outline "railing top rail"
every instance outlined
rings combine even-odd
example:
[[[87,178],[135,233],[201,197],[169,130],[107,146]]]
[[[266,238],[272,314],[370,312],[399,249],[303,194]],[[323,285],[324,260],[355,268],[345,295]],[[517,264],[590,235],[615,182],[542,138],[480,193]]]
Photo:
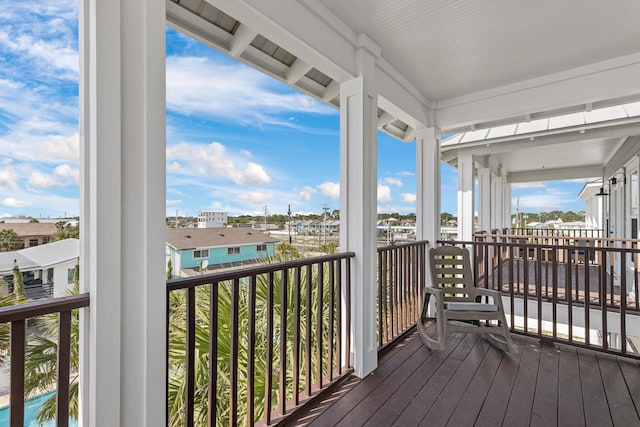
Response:
[[[570,240],[593,241],[618,242],[623,242],[636,243],[640,244],[640,239],[624,238],[593,237],[573,236],[551,236],[541,235],[519,234],[497,234],[475,233],[476,236],[494,237],[505,238],[529,238],[533,239],[537,238],[542,239]]]
[[[423,245],[428,245],[430,241],[426,240],[418,240],[420,241],[410,242],[406,242],[398,243],[377,248],[377,252],[383,252],[381,251],[391,250],[395,248],[404,247],[416,246]]]
[[[633,248],[629,247],[603,246],[584,246],[572,244],[552,244],[525,242],[507,242],[503,240],[493,241],[482,240],[468,241],[446,240],[438,240],[437,244],[460,245],[474,245],[497,246],[521,248],[525,246],[529,248],[548,248],[552,247],[556,249],[565,250],[581,250],[600,251],[604,250],[608,252],[640,253],[640,247]],[[483,235],[487,237],[492,235]],[[506,236],[504,235],[495,235],[498,236]]]
[[[238,278],[268,273],[315,264],[356,257],[354,252],[346,252],[342,253],[328,255],[270,264],[259,265],[243,268],[211,273],[212,274],[201,275],[193,277],[174,279],[167,281],[167,290],[172,291],[194,287],[207,284],[231,280]]]
[[[79,308],[88,307],[90,304],[90,297],[88,293],[83,294],[44,300],[32,301],[22,304],[4,307],[0,307],[0,323],[6,323],[40,316],[48,314],[68,311]]]

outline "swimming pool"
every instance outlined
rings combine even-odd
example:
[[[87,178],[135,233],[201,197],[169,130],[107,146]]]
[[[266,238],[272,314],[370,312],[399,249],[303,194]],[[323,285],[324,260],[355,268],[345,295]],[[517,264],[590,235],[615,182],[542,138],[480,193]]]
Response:
[[[25,421],[24,425],[27,427],[55,427],[55,420],[41,424],[35,421],[39,410],[43,402],[51,396],[55,394],[55,390],[43,395],[29,399],[25,403]],[[9,407],[4,407],[0,409],[0,426],[9,426]],[[77,421],[70,418],[69,427],[77,427]]]

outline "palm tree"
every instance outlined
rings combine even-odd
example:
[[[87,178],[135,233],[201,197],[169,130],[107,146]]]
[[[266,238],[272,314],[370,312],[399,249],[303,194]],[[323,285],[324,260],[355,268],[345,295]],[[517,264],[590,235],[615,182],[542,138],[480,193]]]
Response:
[[[25,393],[30,396],[35,396],[49,390],[55,389],[57,377],[57,365],[59,318],[57,312],[39,317],[28,335],[25,353]],[[79,403],[78,396],[79,338],[79,319],[78,310],[73,310],[72,315],[70,341],[70,369],[71,373],[69,393],[69,415],[77,420]],[[42,423],[56,419],[56,396],[54,394],[44,401],[37,416],[37,422]],[[66,291],[66,295],[74,295],[79,293],[79,263],[74,266],[73,287]]]
[[[14,245],[14,244],[18,242],[19,238],[18,234],[12,229],[4,229],[0,231],[0,247],[4,248],[8,251],[10,251]]]
[[[274,275],[273,288],[273,310],[274,328],[272,337],[268,337],[266,325],[270,309],[268,303],[269,281],[266,275],[256,277],[254,315],[255,322],[254,369],[254,422],[264,418],[264,408],[267,367],[267,341],[273,342],[272,372],[274,380],[270,391],[274,409],[279,404],[278,381],[281,343],[286,343],[285,351],[287,363],[285,378],[286,388],[285,398],[288,402],[294,395],[293,375],[294,345],[294,330],[299,327],[300,361],[305,360],[307,313],[311,315],[311,351],[310,358],[313,362],[309,373],[301,362],[300,377],[313,383],[317,381],[316,367],[318,358],[316,347],[318,296],[318,280],[317,269],[313,268],[308,282],[306,269],[301,270],[301,282],[300,320],[298,325],[294,316],[295,302],[293,287],[295,271],[288,271],[287,296],[284,308],[280,303],[283,282],[281,275]],[[186,291],[175,291],[170,294],[169,379],[169,426],[181,426],[184,418],[184,395],[186,387],[186,332],[185,323]],[[216,425],[229,425],[230,372],[233,301],[233,282],[218,283],[217,338],[217,359]],[[209,353],[210,291],[208,286],[199,286],[196,290],[196,321],[195,392],[195,424],[206,425],[207,417]],[[249,347],[250,299],[251,295],[249,283],[241,282],[238,291],[238,406],[237,411],[240,422],[245,425],[248,414],[247,398],[249,381],[247,374],[250,358]],[[329,332],[328,297],[329,280],[326,274],[323,286],[323,302],[322,315],[323,354],[327,352]],[[287,312],[286,330],[281,331],[279,319],[283,310]],[[311,308],[307,310],[305,298],[309,281],[311,294]],[[333,368],[323,362],[323,375]],[[278,254],[277,260],[282,261],[283,254]],[[338,325],[334,325],[334,338]]]

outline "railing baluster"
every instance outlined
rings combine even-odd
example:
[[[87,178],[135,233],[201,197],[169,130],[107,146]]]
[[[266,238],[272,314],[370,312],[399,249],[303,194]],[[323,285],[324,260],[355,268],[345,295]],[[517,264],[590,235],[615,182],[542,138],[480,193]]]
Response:
[[[256,335],[256,320],[255,316],[256,306],[257,280],[257,275],[251,275],[249,283],[248,314],[248,328],[247,383],[247,424],[251,426],[254,425],[255,411],[255,357]]]
[[[280,415],[284,416],[286,413],[287,363],[286,364],[287,334],[287,302],[288,298],[287,294],[288,282],[288,273],[286,269],[281,271],[280,290],[280,335],[279,339],[280,357],[280,364],[279,368],[280,372],[279,385]]]
[[[208,396],[208,427],[214,427],[217,423],[217,370],[218,366],[217,362],[218,346],[218,306],[219,282],[211,282],[209,292],[209,343],[209,362],[208,373],[209,377]]]
[[[240,278],[235,278],[232,283],[232,307],[231,330],[230,378],[230,409],[229,423],[231,427],[237,426],[238,420],[238,389],[239,341],[239,298]]]
[[[383,335],[383,327],[384,323],[383,318],[383,302],[384,294],[383,290],[385,285],[385,281],[383,277],[384,266],[383,265],[383,251],[377,251],[377,259],[378,263],[377,268],[377,283],[378,293],[377,291],[378,301],[378,347],[382,346],[384,338]]]
[[[186,379],[185,400],[186,404],[185,421],[185,427],[192,427],[194,424],[194,407],[195,385],[195,322],[195,299],[196,299],[194,286],[187,289],[187,298],[186,302],[187,306],[186,321],[186,347],[187,351],[186,358]]]
[[[585,262],[584,285],[584,299],[585,327],[585,345],[588,347],[590,344],[590,305],[591,301],[590,282],[590,267],[587,260],[590,260],[591,256],[591,251],[588,241],[587,244],[587,248],[585,251]]]
[[[305,318],[306,328],[305,352],[306,384],[306,392],[308,397],[312,397],[312,315],[313,317],[312,308],[312,295],[311,291],[312,283],[312,269],[310,264],[307,265],[306,296]]]
[[[299,392],[300,376],[300,324],[301,318],[300,314],[301,308],[300,304],[301,300],[300,290],[301,282],[301,267],[295,267],[294,292],[294,334],[293,343],[294,359],[293,374],[294,394],[293,398],[295,407],[300,404]]]
[[[322,337],[323,331],[323,294],[324,272],[324,264],[322,263],[317,264],[318,272],[318,283],[317,302],[316,325],[316,372],[317,388],[322,390],[323,384],[323,341]]]
[[[24,359],[25,351],[25,320],[16,320],[11,323],[11,335],[10,350],[11,354],[10,361],[11,365],[10,376],[10,423],[11,427],[22,427],[24,423],[24,381],[25,363]]]
[[[620,343],[621,347],[620,350],[622,354],[627,354],[626,335],[626,307],[627,303],[626,298],[626,290],[627,286],[625,262],[627,253],[625,250],[620,253],[620,276],[621,280],[620,295]],[[623,244],[622,248],[625,248],[624,242]]]
[[[329,330],[328,345],[328,355],[329,359],[328,364],[329,383],[333,382],[334,364],[334,329],[335,325],[334,320],[334,311],[335,297],[334,293],[335,281],[335,272],[334,261],[329,261],[329,319],[328,326]]]
[[[336,319],[337,327],[336,348],[338,375],[341,376],[343,372],[342,351],[342,326],[343,326],[342,309],[342,260],[337,260],[336,265],[337,287],[336,292],[336,296],[338,303],[337,310],[337,321]]]
[[[265,396],[264,409],[266,424],[271,424],[272,416],[271,412],[272,406],[272,393],[273,371],[273,357],[274,353],[273,348],[273,338],[274,328],[273,324],[274,310],[274,272],[269,272],[267,276],[267,333],[266,337],[267,341],[265,383]]]
[[[71,333],[71,311],[64,311],[59,314],[58,348],[57,367],[57,381],[56,404],[56,411],[57,427],[67,427],[69,423],[69,389],[70,361]]]

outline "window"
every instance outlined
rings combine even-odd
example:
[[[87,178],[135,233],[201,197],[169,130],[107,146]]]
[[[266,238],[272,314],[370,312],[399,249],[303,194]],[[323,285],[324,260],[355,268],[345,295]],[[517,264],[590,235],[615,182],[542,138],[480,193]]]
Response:
[[[67,283],[69,284],[73,284],[74,270],[73,268],[67,270],[68,274],[68,279]]]
[[[199,258],[208,258],[209,256],[209,250],[207,249],[203,249],[199,250],[194,250],[193,253],[193,257],[194,259]]]
[[[258,246],[257,244],[256,251],[259,252],[266,252],[267,250],[267,245],[265,244],[259,244]]]
[[[227,254],[230,255],[239,254],[240,252],[240,247],[231,247],[227,249]]]
[[[30,239],[29,242],[29,246],[31,246],[29,247],[38,246],[38,239]]]

